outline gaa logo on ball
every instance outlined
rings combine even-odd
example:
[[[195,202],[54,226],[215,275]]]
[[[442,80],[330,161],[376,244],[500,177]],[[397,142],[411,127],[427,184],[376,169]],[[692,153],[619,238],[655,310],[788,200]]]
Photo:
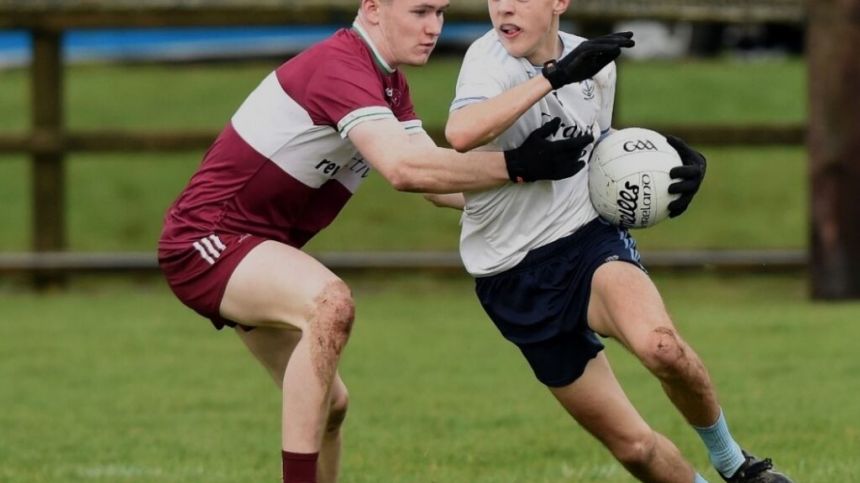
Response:
[[[589,164],[589,192],[592,203],[599,214],[612,224],[627,228],[642,228],[652,226],[668,217],[668,204],[679,196],[668,194],[668,186],[673,182],[669,175],[671,169],[682,164],[680,157],[661,134],[654,131],[640,128],[627,128],[612,133],[601,140],[593,150]]]
[[[646,150],[656,151],[657,149],[653,142],[649,140],[643,140],[639,140],[631,141],[624,142],[623,148],[626,152],[630,152]]]

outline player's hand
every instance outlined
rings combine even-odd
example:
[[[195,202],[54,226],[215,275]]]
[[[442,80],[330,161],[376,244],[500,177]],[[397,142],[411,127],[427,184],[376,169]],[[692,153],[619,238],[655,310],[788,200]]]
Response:
[[[680,194],[679,198],[668,204],[669,217],[673,218],[683,213],[687,208],[693,197],[699,189],[704,178],[706,170],[706,160],[704,156],[690,147],[681,139],[670,135],[666,137],[669,144],[678,152],[683,164],[670,170],[670,177],[679,180],[668,186],[668,193],[673,194]]]
[[[567,178],[576,174],[585,167],[585,161],[581,158],[583,149],[593,142],[593,136],[589,133],[582,133],[572,138],[554,141],[546,139],[559,129],[562,120],[557,117],[533,131],[519,147],[504,152],[509,178],[513,181],[519,183],[540,180],[555,180]]]
[[[543,68],[542,73],[549,81],[553,89],[558,89],[567,84],[579,82],[591,78],[621,54],[621,48],[629,48],[635,45],[632,32],[619,32],[584,41],[571,52],[560,60],[547,62]]]

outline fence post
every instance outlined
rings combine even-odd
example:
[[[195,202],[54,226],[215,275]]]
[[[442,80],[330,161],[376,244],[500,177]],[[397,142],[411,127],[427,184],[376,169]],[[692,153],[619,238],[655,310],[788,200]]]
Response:
[[[810,161],[811,193],[811,253],[810,260],[812,297],[822,299],[837,299],[860,298],[860,188],[860,97],[856,96],[857,81],[860,77],[860,62],[855,49],[860,40],[860,0],[808,0],[810,19],[807,50],[808,54],[810,115],[808,138]]]
[[[32,245],[35,252],[61,251],[66,248],[65,219],[65,175],[63,138],[63,71],[61,46],[62,32],[44,29],[32,29],[31,33],[33,46],[31,70],[31,88],[32,124],[31,139],[33,150],[31,159],[32,233]],[[38,289],[61,284],[64,278],[58,273],[37,274],[34,281]]]

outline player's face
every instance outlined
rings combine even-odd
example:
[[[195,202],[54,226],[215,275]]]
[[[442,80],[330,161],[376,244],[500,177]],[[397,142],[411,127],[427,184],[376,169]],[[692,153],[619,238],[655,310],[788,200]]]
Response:
[[[388,52],[392,58],[388,60],[395,66],[400,64],[413,65],[422,65],[426,63],[435,46],[442,29],[444,18],[444,13],[449,4],[449,0],[390,0],[380,2],[379,14],[380,26],[385,39]]]
[[[557,15],[564,11],[568,4],[568,0],[488,0],[489,13],[494,27],[503,45],[510,55],[520,58],[526,58],[534,64],[539,65],[560,55],[559,42],[557,32]]]

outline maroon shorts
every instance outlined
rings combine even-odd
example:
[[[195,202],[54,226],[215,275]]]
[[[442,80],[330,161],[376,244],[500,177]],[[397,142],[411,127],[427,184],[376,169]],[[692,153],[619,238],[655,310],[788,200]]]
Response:
[[[214,326],[219,330],[225,326],[234,327],[239,324],[224,318],[220,314],[220,305],[229,279],[236,267],[251,250],[267,239],[251,235],[221,234],[207,234],[196,240],[188,241],[187,247],[175,248],[165,248],[160,246],[158,256],[160,266],[173,292],[183,303],[211,321]]]

